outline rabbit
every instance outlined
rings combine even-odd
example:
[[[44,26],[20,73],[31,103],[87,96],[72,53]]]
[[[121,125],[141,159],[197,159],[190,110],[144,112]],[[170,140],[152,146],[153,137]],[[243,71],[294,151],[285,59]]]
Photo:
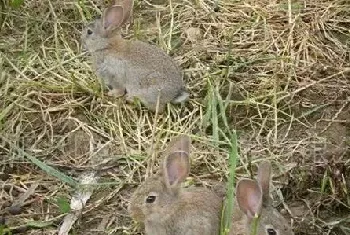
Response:
[[[219,233],[220,218],[221,214],[222,200],[216,193],[208,189],[200,187],[181,188],[180,185],[190,173],[190,165],[189,152],[191,143],[189,136],[181,135],[169,143],[167,150],[165,152],[162,164],[162,168],[154,175],[147,178],[145,182],[138,187],[132,195],[128,209],[131,216],[134,220],[145,224],[145,235],[211,235]]]
[[[243,234],[250,235],[253,225],[253,220],[255,215],[259,216],[257,227],[257,235],[293,235],[291,228],[283,216],[276,210],[272,207],[269,192],[269,186],[271,175],[271,166],[268,161],[264,161],[259,164],[257,180],[247,179],[243,179],[239,180],[236,186],[236,204],[234,216],[232,228],[235,228],[236,232],[230,234]],[[246,232],[239,232],[240,229]]]
[[[86,25],[82,33],[81,39],[83,48],[89,52],[92,57],[94,70],[103,83],[109,90],[107,95],[118,97],[125,96],[127,101],[133,101],[137,97],[150,111],[156,111],[157,107],[159,114],[163,112],[167,103],[182,103],[188,100],[189,94],[186,90],[182,76],[182,72],[169,55],[157,47],[141,41],[123,39],[120,31],[121,27],[126,24],[131,15],[133,6],[133,0],[117,0],[103,12],[102,18],[93,21]]]

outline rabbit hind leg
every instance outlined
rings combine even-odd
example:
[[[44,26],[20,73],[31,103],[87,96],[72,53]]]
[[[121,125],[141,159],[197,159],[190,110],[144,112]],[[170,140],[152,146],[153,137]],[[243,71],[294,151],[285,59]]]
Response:
[[[165,108],[165,104],[164,104],[160,102],[159,103],[155,102],[144,102],[144,104],[150,111],[155,112],[156,112],[158,108],[158,113],[160,113],[160,114],[164,112]]]
[[[155,112],[158,110],[158,113],[163,113],[165,109],[167,101],[166,103],[164,99],[164,94],[160,93],[160,91],[157,95],[156,93],[151,91],[145,91],[140,97],[141,100],[144,104],[150,111]]]
[[[165,108],[165,104],[159,98],[159,102],[158,103],[158,99],[153,99],[154,97],[149,95],[149,93],[147,92],[141,93],[143,92],[139,92],[138,94],[131,93],[127,93],[125,97],[127,101],[133,103],[135,99],[136,96],[144,106],[148,108],[147,109],[155,113],[158,108],[158,113],[163,113]]]

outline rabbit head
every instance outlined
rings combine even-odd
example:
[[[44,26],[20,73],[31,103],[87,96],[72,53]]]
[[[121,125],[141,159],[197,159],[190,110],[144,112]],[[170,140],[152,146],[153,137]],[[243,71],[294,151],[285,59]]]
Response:
[[[251,234],[251,232],[255,215],[258,215],[257,230],[257,235],[290,235],[294,234],[291,229],[288,223],[282,215],[276,210],[272,206],[270,201],[269,188],[270,179],[271,171],[271,166],[269,162],[263,162],[259,165],[258,172],[258,177],[257,181],[249,179],[242,179],[237,183],[236,192],[236,200],[240,210],[245,214],[247,234]]]
[[[186,136],[182,135],[169,143],[169,147],[165,152],[165,157],[162,163],[162,167],[157,174],[147,178],[144,183],[137,188],[132,197],[130,202],[129,209],[130,214],[136,221],[143,222],[146,220],[151,220],[156,219],[157,216],[167,214],[167,208],[175,202],[180,191],[180,185],[188,175],[190,170],[189,154],[190,144],[190,138]]]
[[[103,11],[102,18],[95,19],[95,20],[87,24],[83,30],[81,38],[83,48],[90,52],[90,53],[107,48],[112,41],[111,38],[116,37],[120,37],[120,29],[129,19],[132,11],[133,5],[133,0],[125,0],[123,1],[115,1],[114,4]]]

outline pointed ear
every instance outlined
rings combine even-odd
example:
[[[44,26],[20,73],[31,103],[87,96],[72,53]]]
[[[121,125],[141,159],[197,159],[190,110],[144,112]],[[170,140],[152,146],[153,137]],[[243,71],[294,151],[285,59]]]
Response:
[[[174,152],[166,157],[166,159],[164,162],[164,178],[166,183],[168,187],[175,187],[185,180],[186,177],[188,176],[190,167],[189,158],[188,154],[185,152]]]
[[[129,20],[132,13],[133,5],[133,0],[114,0],[113,2],[113,6],[116,7],[122,8],[123,11],[122,16],[121,22],[118,27],[119,27],[127,23],[128,19]]]
[[[168,145],[167,149],[166,149],[164,154],[165,156],[169,155],[174,152],[181,152],[179,151],[186,152],[189,156],[190,150],[191,140],[188,135],[182,134],[181,134],[169,142]]]
[[[105,10],[103,14],[103,25],[105,31],[110,32],[117,28],[121,26],[123,22],[124,12],[124,11],[123,7],[119,5],[114,5],[116,6],[112,6],[106,9]]]
[[[129,20],[132,13],[133,5],[133,0],[124,0],[122,4],[124,11],[123,20],[122,25],[127,24],[125,23]]]
[[[270,183],[271,171],[271,166],[270,162],[266,161],[262,161],[259,165],[258,169],[258,173],[257,180],[262,190],[262,201],[263,205],[268,205],[268,204],[270,200],[269,187]]]
[[[250,219],[254,218],[255,214],[259,214],[261,209],[262,203],[262,192],[260,187],[256,181],[249,179],[242,179],[237,183],[236,192],[236,199],[239,207],[242,212]]]
[[[163,173],[164,179],[168,187],[175,187],[179,185],[179,183],[183,182],[189,174],[190,168],[189,154],[190,142],[190,138],[186,136],[180,136],[175,139],[169,143],[169,146],[166,152],[165,158],[163,164]]]

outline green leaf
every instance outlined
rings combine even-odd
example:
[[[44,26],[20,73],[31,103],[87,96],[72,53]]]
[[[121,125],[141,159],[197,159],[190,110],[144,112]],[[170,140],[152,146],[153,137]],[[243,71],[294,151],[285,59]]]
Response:
[[[65,214],[66,213],[70,212],[70,210],[71,210],[69,201],[64,197],[58,197],[56,201],[56,205],[57,205],[61,213]]]
[[[23,6],[24,0],[11,0],[9,4],[10,4],[11,7],[16,9],[20,7],[22,4]]]

